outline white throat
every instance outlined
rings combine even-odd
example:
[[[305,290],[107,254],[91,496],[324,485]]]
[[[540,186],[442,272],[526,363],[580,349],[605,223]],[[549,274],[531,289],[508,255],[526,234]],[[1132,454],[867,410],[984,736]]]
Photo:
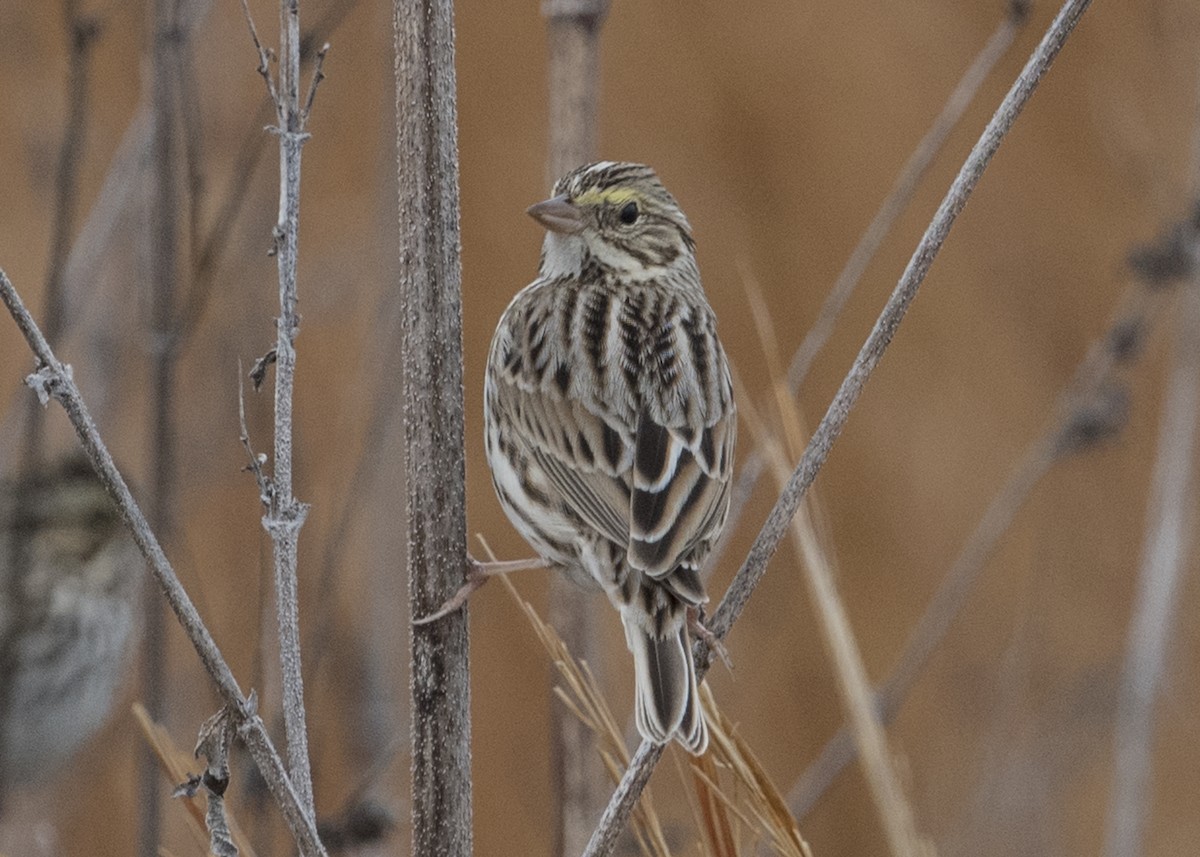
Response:
[[[549,278],[568,277],[576,277],[580,274],[585,250],[585,243],[581,236],[547,231],[543,245],[542,275]]]
[[[544,241],[541,275],[547,278],[577,277],[581,274],[584,258],[588,253],[611,270],[621,272],[622,278],[631,282],[638,282],[661,277],[665,270],[661,268],[648,268],[641,265],[632,257],[602,241],[589,242],[581,235],[547,231]]]

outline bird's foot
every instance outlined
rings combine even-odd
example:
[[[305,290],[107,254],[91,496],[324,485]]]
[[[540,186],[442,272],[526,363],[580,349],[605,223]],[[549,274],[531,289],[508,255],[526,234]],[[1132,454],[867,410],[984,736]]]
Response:
[[[413,620],[413,625],[426,625],[452,614],[464,606],[472,594],[495,576],[526,569],[548,567],[548,562],[541,558],[535,558],[520,560],[482,562],[470,556],[466,580],[460,588],[432,614]]]
[[[704,643],[710,651],[716,654],[729,671],[733,672],[733,664],[727,649],[721,640],[709,629],[703,623],[702,607],[690,607],[687,611],[687,620],[689,630],[694,637]]]

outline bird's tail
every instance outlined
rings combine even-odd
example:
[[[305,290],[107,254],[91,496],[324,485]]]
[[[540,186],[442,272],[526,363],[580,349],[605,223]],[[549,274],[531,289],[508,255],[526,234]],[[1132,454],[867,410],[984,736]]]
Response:
[[[654,633],[653,624],[643,612],[627,607],[621,611],[628,646],[634,657],[636,689],[636,722],[642,737],[656,744],[664,744],[674,738],[695,756],[704,753],[708,742],[708,731],[701,707],[696,675],[686,623],[682,614],[676,622],[668,622],[661,636]]]

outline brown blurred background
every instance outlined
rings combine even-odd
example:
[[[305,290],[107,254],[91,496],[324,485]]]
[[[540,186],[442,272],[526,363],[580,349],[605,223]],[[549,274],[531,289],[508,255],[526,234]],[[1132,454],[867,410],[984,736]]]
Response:
[[[1200,74],[1200,6],[1181,0],[1096,2],[985,175],[817,482],[842,593],[872,679],[882,680],[945,571],[1026,445],[1051,418],[1054,399],[1093,339],[1102,334],[1129,281],[1125,255],[1188,210]],[[727,349],[754,397],[764,397],[768,365],[746,303],[742,267],[762,284],[786,362],[893,178],[1004,11],[1001,1],[672,3],[615,2],[603,33],[600,148],[605,157],[652,163],[694,224],[701,267]],[[365,781],[402,821],[383,853],[406,853],[406,644],[399,452],[393,95],[390,3],[305,0],[301,21],[326,26],[331,48],[304,152],[297,408],[297,496],[313,505],[301,542],[303,629],[326,636],[304,652],[318,811],[333,816]],[[943,854],[1081,854],[1100,850],[1112,779],[1112,726],[1139,558],[1170,330],[1160,324],[1133,373],[1130,425],[1115,441],[1059,464],[1031,496],[888,733],[921,829]],[[178,528],[166,547],[241,682],[277,711],[278,680],[271,665],[268,545],[237,433],[237,374],[274,343],[275,263],[266,256],[277,203],[277,144],[264,132],[263,87],[238,2],[188,3],[195,81],[185,109],[201,129],[197,235],[210,232],[230,194],[246,191],[178,371]],[[508,299],[535,274],[541,231],[521,212],[546,194],[545,28],[536,2],[463,1],[457,4],[469,521],[506,558],[528,552],[498,509],[483,461],[480,396],[487,341]],[[61,344],[120,464],[144,488],[155,447],[147,409],[151,166],[135,162],[118,195],[102,189],[149,95],[149,3],[87,0],[101,27],[88,84],[92,100],[79,180],[81,261],[69,274],[71,329]],[[478,855],[551,853],[547,659],[512,600],[495,584],[472,599],[475,833]],[[792,548],[785,544],[728,643],[737,670],[713,670],[713,691],[785,793],[839,725],[843,713]],[[60,4],[0,0],[0,264],[35,309],[46,277],[57,151],[66,116],[67,42]],[[1040,1],[871,267],[799,398],[811,424],[819,419],[955,171],[1056,9]],[[1192,559],[1179,592],[1178,617],[1158,712],[1146,855],[1185,854],[1200,836],[1199,587]],[[16,808],[39,819],[61,854],[132,853],[136,834],[135,750],[141,743],[127,704],[137,696],[134,676],[111,723],[75,764]],[[818,855],[882,854],[883,838],[859,768],[851,766],[800,826]],[[169,732],[186,749],[218,703],[182,633],[168,623]],[[0,319],[0,463],[11,472],[30,356],[10,321]],[[655,776],[656,799],[681,854],[697,853],[683,786],[669,761]],[[606,686],[618,717],[630,715],[632,680],[615,614],[605,616]],[[773,495],[764,482],[709,590],[719,596],[766,514]],[[165,806],[166,846],[175,854],[199,854],[176,805]],[[270,449],[270,397],[248,394],[250,429],[258,449]],[[252,2],[264,40],[276,44],[274,5]],[[515,584],[544,608],[545,579],[528,571]],[[230,794],[250,819],[252,783],[242,770]],[[247,139],[262,155],[249,179],[234,173]],[[63,448],[70,442],[60,413],[52,415]]]

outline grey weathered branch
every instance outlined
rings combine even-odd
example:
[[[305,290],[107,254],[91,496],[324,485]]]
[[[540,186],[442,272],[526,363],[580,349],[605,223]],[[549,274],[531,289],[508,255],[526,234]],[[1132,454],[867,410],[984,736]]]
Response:
[[[116,467],[73,380],[71,369],[58,360],[6,275],[0,269],[0,300],[7,308],[37,359],[37,369],[26,380],[44,403],[53,398],[62,405],[86,453],[129,528],[152,573],[221,696],[237,719],[239,734],[264,777],[305,857],[326,857],[318,838],[312,816],[300,803],[280,759],[253,704],[242,693],[228,665],[166,557],[147,520]]]
[[[1091,1],[1069,0],[1062,7],[967,158],[938,209],[871,332],[807,446],[799,462],[708,625],[718,638],[725,638],[756,587],[806,493],[829,454],[865,384],[892,339],[951,228],[999,146]],[[642,744],[616,790],[585,853],[585,857],[609,857],[616,840],[662,749]],[[706,646],[696,646],[697,670],[706,671],[712,657]]]
[[[399,178],[400,272],[404,441],[407,507],[409,604],[412,617],[430,615],[466,581],[468,562],[466,540],[461,285],[453,9],[452,0],[393,0],[396,64],[397,155]],[[461,610],[436,623],[410,625],[412,716],[412,829],[414,857],[470,857],[473,842],[470,760],[470,703],[467,610]]]
[[[272,540],[276,606],[279,632],[284,724],[287,740],[288,769],[303,805],[311,816],[314,810],[303,691],[299,623],[299,601],[297,575],[299,537],[309,506],[297,500],[293,491],[293,395],[296,366],[295,342],[299,332],[297,272],[302,147],[309,137],[304,125],[315,89],[322,76],[319,58],[308,98],[301,103],[299,0],[280,0],[280,52],[278,81],[273,80],[266,50],[261,43],[245,0],[242,7],[260,60],[259,69],[276,109],[276,126],[272,129],[280,141],[280,197],[278,221],[274,231],[280,309],[275,346],[274,451],[270,484],[270,501],[262,522]]]

